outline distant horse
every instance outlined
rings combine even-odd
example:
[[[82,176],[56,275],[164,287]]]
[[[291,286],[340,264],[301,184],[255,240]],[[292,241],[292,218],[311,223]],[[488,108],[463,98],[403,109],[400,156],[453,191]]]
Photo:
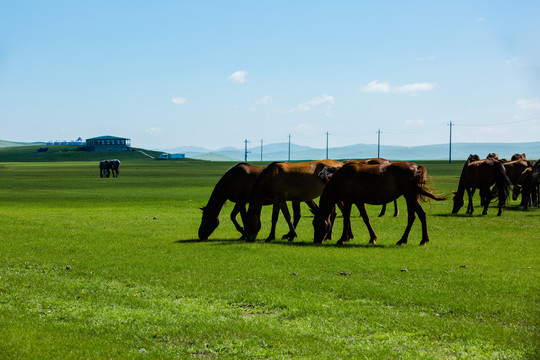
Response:
[[[469,200],[467,214],[472,214],[474,209],[472,203],[472,199],[475,189],[480,189],[481,205],[484,206],[483,215],[487,215],[487,210],[492,197],[490,187],[494,184],[496,184],[499,200],[499,207],[498,216],[502,215],[502,209],[508,196],[509,192],[510,181],[506,175],[504,165],[495,159],[492,158],[483,160],[469,162],[469,159],[464,166],[460,178],[457,192],[454,192],[454,204],[452,212],[455,215],[464,204],[463,198],[465,190],[467,191]]]
[[[112,159],[111,161],[110,159],[111,169],[111,170],[113,177],[118,177],[120,164],[120,160],[116,159]]]
[[[538,160],[532,168],[527,168],[521,175],[518,181],[517,186],[521,188],[522,198],[521,206],[523,206],[525,210],[528,208],[529,202],[536,206],[540,203],[540,160]],[[516,196],[513,200],[517,199],[517,195],[515,193],[512,195]]]
[[[249,197],[257,178],[264,168],[246,163],[239,163],[227,171],[218,182],[215,187],[206,206],[202,207],[203,214],[200,226],[198,232],[199,239],[206,240],[213,232],[219,224],[219,214],[223,206],[227,200],[236,203],[229,217],[237,230],[242,234],[241,239],[246,239],[245,229],[235,220],[239,212],[241,216],[242,222],[245,223],[246,209],[246,205],[249,201]],[[293,202],[294,224],[296,225],[300,219],[300,202]],[[275,227],[273,227],[268,238],[275,238]],[[311,207],[316,207],[316,203],[312,202],[307,205]]]
[[[372,165],[383,164],[390,163],[390,161],[386,159],[382,158],[369,158],[371,159],[359,160],[353,160],[345,161],[345,163],[352,162],[356,162],[361,164]],[[395,200],[394,201],[394,217],[398,217],[399,211],[397,203],[397,199]],[[383,204],[381,210],[381,211],[377,217],[381,217],[385,215],[386,209],[386,204]]]
[[[358,208],[370,235],[369,243],[374,244],[377,237],[370,223],[365,204],[383,204],[393,201],[402,195],[406,198],[408,217],[408,222],[404,233],[397,245],[407,244],[410,230],[417,214],[422,224],[422,235],[421,246],[429,241],[426,222],[426,215],[418,201],[421,197],[428,197],[435,200],[445,200],[446,198],[436,196],[428,192],[425,188],[427,173],[424,167],[411,162],[401,161],[377,165],[366,165],[352,162],[347,163],[334,174],[326,186],[320,198],[319,209],[316,213],[313,222],[315,243],[322,243],[327,237],[331,224],[329,216],[336,203],[342,200],[343,204],[343,232],[338,244],[349,241],[350,211],[353,204]]]
[[[519,159],[508,162],[503,163],[504,168],[506,174],[513,186],[512,197],[515,201],[519,195],[520,191],[520,187],[518,184],[519,180],[523,173],[529,166],[528,160]]]
[[[100,173],[100,177],[109,177],[111,168],[111,161],[109,160],[101,160],[99,164]]]
[[[294,225],[291,221],[290,215],[285,201],[307,202],[311,201],[321,194],[327,182],[319,175],[326,168],[337,168],[343,165],[340,161],[326,160],[305,162],[299,163],[275,162],[270,164],[262,172],[257,179],[250,196],[249,205],[246,218],[245,228],[248,241],[254,241],[261,227],[261,222],[260,218],[261,214],[262,206],[269,203],[274,205],[272,216],[272,229],[276,226],[279,210],[281,210],[289,226],[289,233],[286,237],[291,241],[297,236]],[[269,237],[266,241],[270,241],[273,239]]]
[[[522,154],[517,153],[513,155],[512,154],[511,161],[520,160],[527,160],[526,157],[526,155],[524,153]]]

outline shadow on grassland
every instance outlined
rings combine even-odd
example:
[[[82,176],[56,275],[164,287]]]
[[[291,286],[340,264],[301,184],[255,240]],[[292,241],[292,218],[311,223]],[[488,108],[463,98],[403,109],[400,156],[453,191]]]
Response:
[[[254,242],[247,242],[246,240],[236,239],[229,239],[218,238],[214,239],[208,239],[204,240],[198,239],[184,239],[173,241],[177,244],[184,244],[207,243],[218,245],[255,244],[262,244],[266,246],[280,246],[303,247],[325,247],[348,248],[396,248],[400,246],[394,245],[370,244],[366,243],[362,244],[358,243],[349,243],[338,245],[334,242],[326,242],[322,244],[317,244],[313,242],[304,242],[296,241],[288,242],[290,241],[277,240],[267,243],[263,240],[257,240]]]
[[[237,239],[218,239],[220,238],[212,239],[203,239],[203,240],[196,238],[192,238],[194,239],[182,239],[174,241],[174,243],[179,244],[185,244],[206,243],[213,243],[225,245],[229,245],[243,243],[247,242],[245,240]]]

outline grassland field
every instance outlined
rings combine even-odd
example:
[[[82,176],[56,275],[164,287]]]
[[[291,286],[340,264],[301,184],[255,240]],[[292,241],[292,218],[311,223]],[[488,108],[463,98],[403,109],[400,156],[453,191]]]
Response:
[[[452,201],[424,203],[431,243],[420,247],[420,222],[416,220],[407,245],[396,247],[407,222],[405,202],[399,199],[400,215],[394,219],[391,205],[385,217],[377,218],[380,206],[367,206],[372,224],[379,237],[377,245],[368,245],[368,232],[355,209],[352,226],[355,237],[349,245],[335,246],[335,239],[320,245],[313,244],[312,216],[303,204],[297,239],[292,242],[281,240],[263,243],[270,228],[270,207],[263,208],[262,229],[256,243],[244,243],[228,218],[233,206],[228,202],[221,212],[221,224],[206,242],[196,239],[202,211],[216,182],[233,163],[185,160],[165,161],[150,160],[137,153],[115,153],[122,162],[119,178],[99,178],[98,158],[110,155],[62,151],[52,154],[35,154],[21,148],[0,151],[0,359],[192,359],[539,359],[540,285],[540,209],[522,210],[516,201],[510,201],[500,218],[494,203],[484,217],[475,196],[475,215],[451,215]],[[448,195],[456,188],[463,162],[416,161],[427,167],[433,193]],[[289,230],[281,216],[276,234],[284,234]],[[340,234],[342,218],[338,217],[334,233]]]

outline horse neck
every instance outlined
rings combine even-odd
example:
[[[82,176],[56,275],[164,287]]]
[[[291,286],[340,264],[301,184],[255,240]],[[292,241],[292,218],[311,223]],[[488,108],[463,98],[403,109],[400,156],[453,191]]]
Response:
[[[227,195],[224,190],[223,186],[219,182],[214,189],[206,206],[205,207],[205,211],[212,215],[219,215],[219,214],[227,199]]]
[[[336,200],[333,193],[331,184],[327,185],[320,198],[319,205],[318,213],[317,214],[321,217],[325,219],[329,217],[337,201]]]
[[[458,189],[455,194],[456,196],[460,196],[463,197],[466,187],[465,175],[462,172],[462,174],[459,181],[458,188]]]

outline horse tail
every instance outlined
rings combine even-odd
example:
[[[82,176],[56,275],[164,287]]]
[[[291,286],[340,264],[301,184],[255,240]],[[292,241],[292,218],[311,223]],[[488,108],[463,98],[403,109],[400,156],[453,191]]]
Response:
[[[500,204],[505,205],[510,193],[511,182],[506,174],[505,168],[502,163],[498,162],[494,162],[495,170],[496,186],[498,197]]]
[[[436,195],[432,194],[427,186],[426,187],[427,181],[427,171],[424,166],[418,164],[413,176],[412,181],[415,187],[417,195],[421,201],[426,201],[426,197],[434,200],[439,201],[447,200],[449,198],[445,196]]]

